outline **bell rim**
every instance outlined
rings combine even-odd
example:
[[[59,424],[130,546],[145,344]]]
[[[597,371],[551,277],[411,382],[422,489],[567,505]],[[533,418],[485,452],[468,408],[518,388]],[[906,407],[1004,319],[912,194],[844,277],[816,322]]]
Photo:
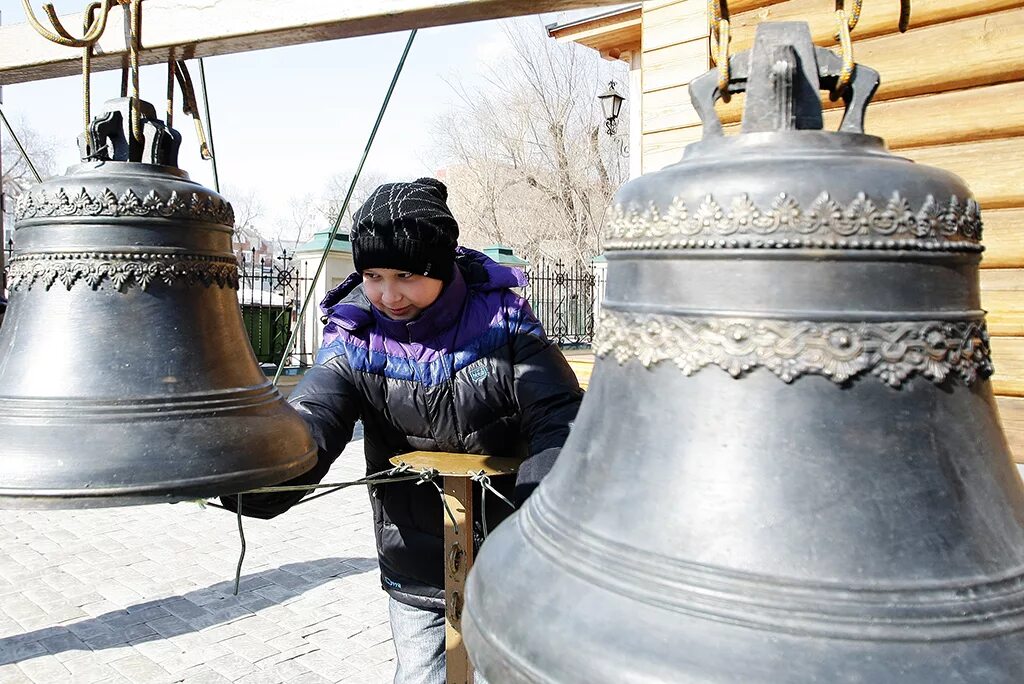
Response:
[[[288,463],[242,471],[235,471],[229,475],[218,474],[196,477],[114,487],[59,489],[0,488],[0,509],[70,509],[126,506],[159,503],[172,503],[216,496],[235,495],[248,489],[275,485],[308,471],[316,462],[317,450],[316,445]],[[245,488],[239,491],[231,491],[240,486]]]

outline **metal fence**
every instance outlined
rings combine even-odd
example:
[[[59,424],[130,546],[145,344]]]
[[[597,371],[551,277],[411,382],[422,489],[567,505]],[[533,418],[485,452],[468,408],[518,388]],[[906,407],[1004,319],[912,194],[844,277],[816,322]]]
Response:
[[[305,295],[313,283],[308,263],[300,264],[287,251],[276,257],[258,254],[254,249],[239,258],[240,281],[238,299],[244,324],[258,361],[262,364],[279,364]],[[541,262],[526,269],[530,280],[524,294],[542,324],[549,338],[561,347],[586,347],[592,344],[595,318],[604,290],[603,275],[589,264],[565,264],[561,262]],[[307,367],[313,364],[319,344],[319,325],[304,325],[285,364],[291,367]],[[13,242],[9,239],[4,248],[6,266],[13,254]],[[308,315],[318,317],[317,302],[313,302]]]
[[[280,361],[292,329],[295,325],[304,298],[312,284],[308,264],[294,263],[294,258],[286,251],[275,257],[259,255],[254,248],[250,253],[242,253],[239,263],[240,278],[238,296],[244,324],[257,359],[262,364],[277,365]],[[302,367],[312,365],[318,345],[307,339],[308,335],[299,335],[290,353],[287,365]],[[319,315],[312,307],[309,315]]]
[[[580,263],[567,265],[560,261],[552,262],[541,262],[528,268],[529,284],[524,294],[535,314],[541,322],[549,338],[561,347],[587,347],[592,344],[595,318],[604,290],[603,276],[597,274],[591,264]]]

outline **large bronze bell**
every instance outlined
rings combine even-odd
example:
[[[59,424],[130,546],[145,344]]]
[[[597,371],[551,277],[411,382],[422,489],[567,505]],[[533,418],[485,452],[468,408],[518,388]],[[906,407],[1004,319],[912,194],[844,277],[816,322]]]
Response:
[[[27,191],[16,205],[15,252],[9,267],[10,303],[0,334],[0,507],[81,507],[169,501],[232,493],[285,480],[310,468],[315,460],[315,446],[303,421],[285,402],[259,368],[245,333],[236,296],[238,269],[231,248],[233,217],[230,205],[216,193],[193,182],[176,165],[180,135],[157,120],[152,106],[142,102],[143,139],[126,135],[130,103],[125,99],[110,101],[104,113],[93,121],[84,149],[93,159]]]
[[[867,67],[856,67],[840,132],[823,132],[818,90],[834,87],[842,64],[834,54],[813,46],[806,24],[760,25],[753,50],[733,57],[731,91],[747,90],[742,134],[725,137],[713,110],[717,75],[707,74],[693,83],[690,94],[705,123],[705,138],[687,148],[682,162],[628,183],[617,195],[606,242],[609,272],[592,384],[569,441],[551,473],[521,511],[486,540],[469,580],[462,628],[472,661],[490,682],[773,682],[987,682],[1024,682],[1024,493],[1001,430],[991,390],[988,340],[979,300],[980,220],[978,208],[961,178],[889,154],[879,138],[862,134],[862,115],[879,77]]]

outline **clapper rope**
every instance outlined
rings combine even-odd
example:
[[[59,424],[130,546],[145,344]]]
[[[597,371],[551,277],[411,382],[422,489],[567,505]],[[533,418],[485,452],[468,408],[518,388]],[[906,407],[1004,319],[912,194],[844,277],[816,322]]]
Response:
[[[496,496],[507,504],[511,508],[515,511],[515,505],[491,484],[490,478],[483,469],[475,473],[470,472],[470,479],[475,482],[481,485],[481,513],[482,533],[485,540],[488,535],[489,529],[486,512],[487,508],[487,493],[489,492]]]
[[[245,491],[234,495],[236,506],[235,512],[241,547],[234,578],[234,595],[238,596],[242,569],[247,549],[243,526],[242,503],[243,495],[302,491],[309,492],[319,489],[327,490],[299,500],[295,505],[300,505],[343,489],[359,485],[373,486],[413,481],[416,485],[431,484],[436,488],[440,496],[443,508],[453,526],[455,534],[459,534],[459,527],[453,512],[446,499],[444,489],[437,481],[441,474],[437,469],[430,468],[415,470],[408,464],[401,462],[397,466],[370,474],[357,480],[309,485],[284,485],[263,487]],[[485,539],[489,532],[486,514],[486,496],[488,492],[496,496],[514,510],[516,505],[494,487],[489,476],[482,470],[475,473],[468,471],[469,479],[481,485],[481,519]],[[198,504],[226,510],[231,510],[223,505],[202,499]]]

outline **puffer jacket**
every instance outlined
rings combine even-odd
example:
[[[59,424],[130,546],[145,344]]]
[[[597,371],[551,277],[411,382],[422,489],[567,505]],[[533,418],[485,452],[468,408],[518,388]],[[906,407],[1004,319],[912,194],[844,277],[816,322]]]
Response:
[[[445,451],[517,458],[523,460],[516,478],[495,478],[495,485],[521,503],[549,470],[568,435],[583,394],[560,350],[548,340],[526,301],[508,288],[526,285],[522,271],[498,264],[480,252],[459,248],[454,276],[437,300],[414,321],[392,321],[373,308],[363,292],[360,276],[355,275],[327,295],[322,304],[326,325],[316,365],[308,371],[288,399],[307,422],[318,445],[318,461],[314,469],[286,484],[312,484],[321,481],[352,435],[356,420],[362,420],[367,474],[389,469],[391,457],[416,450]],[[370,492],[383,588],[401,603],[443,609],[443,508],[435,487],[407,482],[372,486]],[[301,498],[300,492],[244,496],[242,513],[268,519],[286,510]],[[492,502],[488,507],[488,523],[495,525],[506,505]],[[226,497],[225,504],[233,508],[234,497]]]

